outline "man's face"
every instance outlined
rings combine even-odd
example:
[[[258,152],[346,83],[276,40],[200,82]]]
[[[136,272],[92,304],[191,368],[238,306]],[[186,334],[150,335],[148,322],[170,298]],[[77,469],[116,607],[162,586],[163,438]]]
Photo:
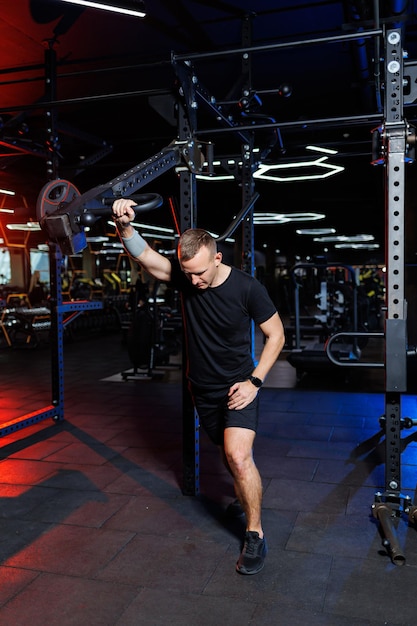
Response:
[[[181,268],[186,277],[188,278],[194,287],[201,290],[206,289],[211,286],[217,274],[217,270],[221,260],[221,253],[214,254],[204,245],[192,259],[185,261],[180,261]]]

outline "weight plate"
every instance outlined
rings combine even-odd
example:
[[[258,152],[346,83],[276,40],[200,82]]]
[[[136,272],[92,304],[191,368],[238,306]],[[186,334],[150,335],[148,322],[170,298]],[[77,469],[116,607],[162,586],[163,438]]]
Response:
[[[62,203],[69,203],[81,195],[76,187],[70,182],[63,179],[56,179],[45,184],[40,193],[37,200],[36,211],[38,221],[41,221],[42,218],[53,213],[59,209]]]

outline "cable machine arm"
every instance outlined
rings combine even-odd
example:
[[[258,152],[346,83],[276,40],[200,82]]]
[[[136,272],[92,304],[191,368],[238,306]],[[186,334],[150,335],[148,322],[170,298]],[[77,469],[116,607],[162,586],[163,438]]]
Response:
[[[87,247],[84,226],[93,223],[97,218],[110,213],[112,201],[121,197],[131,197],[138,191],[155,179],[184,161],[192,172],[200,171],[203,160],[199,147],[194,140],[174,142],[155,155],[132,168],[107,183],[99,185],[82,194],[70,182],[58,179],[45,185],[38,198],[36,211],[39,223],[50,241],[58,244],[63,254],[75,254]],[[157,194],[134,195],[140,213],[162,205],[162,198]]]

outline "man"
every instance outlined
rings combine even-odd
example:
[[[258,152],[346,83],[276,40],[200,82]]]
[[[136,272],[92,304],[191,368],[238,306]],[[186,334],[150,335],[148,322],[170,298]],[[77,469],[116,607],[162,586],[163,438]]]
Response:
[[[223,263],[214,238],[203,229],[188,229],[181,235],[178,247],[178,262],[174,262],[152,249],[130,224],[134,218],[133,201],[119,198],[113,205],[113,215],[122,241],[127,252],[156,280],[169,282],[182,293],[187,354],[187,374],[194,403],[201,423],[213,442],[220,447],[224,463],[233,477],[235,492],[245,514],[247,523],[243,549],[236,565],[237,571],[242,574],[257,574],[263,567],[267,549],[261,521],[262,487],[261,477],[253,459],[253,447],[258,421],[258,392],[265,378],[277,359],[284,344],[284,330],[279,315],[265,288],[249,274]],[[263,349],[257,364],[253,363],[250,338],[251,319],[260,327],[265,339]]]

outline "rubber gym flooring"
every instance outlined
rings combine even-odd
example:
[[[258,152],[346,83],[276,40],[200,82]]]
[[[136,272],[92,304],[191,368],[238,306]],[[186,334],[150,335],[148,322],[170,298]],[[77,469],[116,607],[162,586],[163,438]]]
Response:
[[[378,421],[384,410],[384,383],[381,373],[361,370],[351,377],[330,371],[308,374],[298,381],[283,352],[261,393],[261,420],[254,454],[264,482],[263,521],[269,550],[264,569],[256,576],[242,576],[235,572],[245,520],[226,517],[226,507],[233,499],[232,486],[214,448],[200,435],[200,494],[186,497],[182,492],[182,372],[176,364],[158,372],[161,376],[123,379],[120,372],[132,369],[125,345],[119,332],[74,338],[64,346],[65,420],[45,420],[0,438],[0,624],[18,626],[177,626],[309,625],[349,626],[414,625],[417,570],[417,531],[401,516],[397,521],[398,540],[406,558],[401,566],[394,564],[382,544],[379,526],[370,510],[376,492],[384,487],[385,455],[384,434]],[[47,406],[51,402],[50,353],[47,343],[36,348],[1,349],[0,419],[4,422]],[[416,435],[412,429],[402,433],[402,492],[414,498],[417,456]],[[402,399],[403,412],[414,419],[417,397],[407,392]]]

